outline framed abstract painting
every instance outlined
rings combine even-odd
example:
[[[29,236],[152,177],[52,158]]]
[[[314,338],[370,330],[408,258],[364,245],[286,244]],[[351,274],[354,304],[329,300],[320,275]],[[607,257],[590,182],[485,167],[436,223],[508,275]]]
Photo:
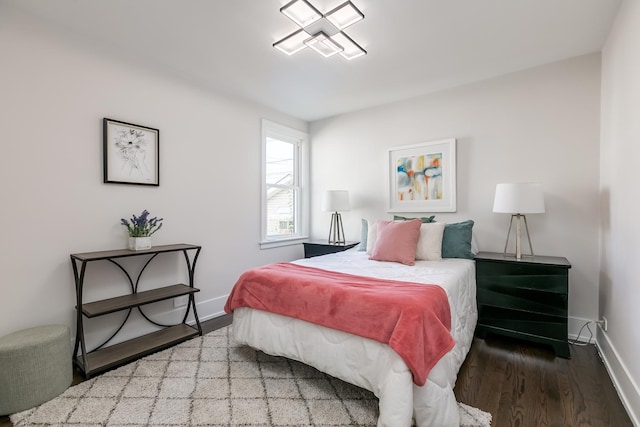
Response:
[[[451,138],[410,145],[394,147],[388,150],[388,169],[389,173],[388,182],[389,212],[456,212],[456,138]]]
[[[112,183],[159,186],[159,130],[152,128],[104,118],[103,123],[103,147],[104,183]]]

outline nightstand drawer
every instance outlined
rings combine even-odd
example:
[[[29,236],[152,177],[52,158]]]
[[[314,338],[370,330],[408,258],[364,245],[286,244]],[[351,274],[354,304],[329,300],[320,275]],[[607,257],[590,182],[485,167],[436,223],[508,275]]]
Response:
[[[477,300],[479,305],[485,305],[497,307],[508,307],[509,309],[532,313],[539,313],[544,315],[567,316],[567,295],[542,293],[534,290],[526,290],[503,287],[491,289],[485,289],[478,287],[477,292]]]
[[[567,328],[568,326],[566,317],[527,313],[503,308],[484,306],[479,311],[482,321],[481,325],[485,327],[499,328],[505,331],[509,331],[549,338],[557,340],[567,340]]]
[[[553,266],[536,264],[529,262],[525,259],[517,261],[514,257],[512,261],[505,260],[500,262],[492,260],[486,260],[486,262],[482,262],[482,268],[488,269],[495,274],[520,275],[536,274],[539,275],[568,275],[567,268],[566,266]]]
[[[567,280],[566,276],[558,275],[517,275],[511,276],[507,275],[485,274],[480,273],[480,277],[477,285],[479,288],[496,289],[507,288],[523,290],[535,290],[541,292],[567,294]]]

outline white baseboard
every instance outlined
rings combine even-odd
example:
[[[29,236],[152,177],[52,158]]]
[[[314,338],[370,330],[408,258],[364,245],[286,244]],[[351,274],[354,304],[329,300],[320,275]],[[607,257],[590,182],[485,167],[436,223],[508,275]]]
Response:
[[[606,368],[623,405],[635,427],[640,427],[640,388],[631,376],[626,366],[619,356],[613,344],[610,340],[607,334],[598,328],[596,335],[596,346]]]
[[[229,295],[224,296],[215,298],[205,301],[196,303],[196,307],[198,311],[199,320],[202,322],[216,318],[225,315],[224,306]],[[191,314],[188,318],[186,323],[194,327],[196,324],[193,314]],[[174,310],[184,310],[184,308],[178,308]]]
[[[209,300],[197,302],[196,306],[198,311],[200,322],[204,321],[219,317],[225,314],[224,310],[224,306],[228,298],[228,294],[223,296],[217,297]],[[189,323],[192,319],[195,323],[195,321],[191,315],[189,321]]]

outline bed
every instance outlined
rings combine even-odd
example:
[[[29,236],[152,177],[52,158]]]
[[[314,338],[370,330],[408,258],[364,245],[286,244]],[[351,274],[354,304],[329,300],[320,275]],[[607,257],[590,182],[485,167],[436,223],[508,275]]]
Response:
[[[470,348],[477,319],[474,260],[465,259],[443,259],[439,261],[416,261],[414,267],[394,262],[382,262],[370,260],[369,255],[354,248],[344,252],[294,261],[297,265],[360,276],[409,282],[438,285],[445,291],[451,314],[451,335],[455,341],[453,348],[441,358],[429,372],[424,386],[417,385],[407,364],[388,344],[294,318],[247,307],[236,308],[233,312],[233,333],[237,341],[270,354],[287,357],[307,364],[333,376],[371,391],[379,398],[379,413],[378,426],[410,426],[413,419],[418,427],[435,426],[444,427],[459,426],[458,406],[453,391],[458,372]]]

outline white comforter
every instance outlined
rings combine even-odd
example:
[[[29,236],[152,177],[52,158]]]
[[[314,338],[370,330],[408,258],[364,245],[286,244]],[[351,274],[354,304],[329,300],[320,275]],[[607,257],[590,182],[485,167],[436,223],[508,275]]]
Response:
[[[450,304],[452,320],[452,335],[456,342],[455,347],[437,363],[430,373],[425,385],[421,387],[413,383],[411,373],[402,359],[386,344],[300,320],[249,308],[239,308],[234,311],[233,328],[235,340],[270,354],[284,356],[310,365],[322,371],[348,382],[372,391],[380,400],[378,426],[397,427],[410,426],[413,417],[418,427],[459,427],[458,409],[453,390],[458,372],[470,348],[477,319],[475,276],[475,265],[472,260],[456,259],[444,259],[440,261],[417,261],[415,266],[407,266],[396,263],[371,261],[364,252],[350,251],[296,261],[297,264],[363,276],[439,285],[446,291]]]

